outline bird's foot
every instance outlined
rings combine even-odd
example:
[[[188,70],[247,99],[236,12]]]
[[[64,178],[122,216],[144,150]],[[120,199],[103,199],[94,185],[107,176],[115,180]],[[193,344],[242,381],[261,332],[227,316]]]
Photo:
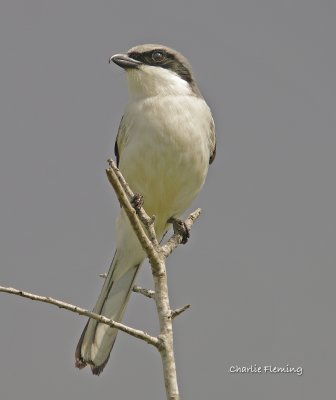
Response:
[[[190,231],[186,225],[185,222],[180,219],[179,219],[172,217],[170,218],[169,218],[167,222],[172,224],[173,226],[174,233],[177,233],[181,235],[182,236],[182,240],[181,242],[182,244],[186,244],[190,236]]]
[[[142,195],[137,193],[136,193],[131,200],[131,204],[137,213],[139,213],[140,210],[144,203],[144,199]]]

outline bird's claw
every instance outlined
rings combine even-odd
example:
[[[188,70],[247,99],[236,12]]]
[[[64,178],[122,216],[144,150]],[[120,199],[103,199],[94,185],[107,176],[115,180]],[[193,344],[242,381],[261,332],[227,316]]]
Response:
[[[137,193],[136,193],[131,200],[131,204],[134,209],[135,209],[136,213],[138,213],[143,205],[144,204],[144,200],[143,196]]]
[[[182,236],[182,240],[181,242],[182,244],[186,244],[190,236],[190,231],[188,227],[186,226],[185,222],[180,219],[174,218],[172,217],[168,219],[168,223],[171,223],[173,226],[174,233],[180,234]]]

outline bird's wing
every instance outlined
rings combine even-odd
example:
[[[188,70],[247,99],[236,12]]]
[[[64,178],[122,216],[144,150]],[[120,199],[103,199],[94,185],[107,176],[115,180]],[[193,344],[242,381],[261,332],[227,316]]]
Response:
[[[115,157],[116,157],[117,166],[119,166],[120,159],[120,155],[122,151],[123,146],[125,142],[126,136],[126,129],[125,125],[124,116],[123,116],[120,122],[114,148]]]
[[[210,155],[209,164],[212,164],[213,160],[214,161],[216,154],[216,143],[215,124],[213,118],[211,118],[210,124],[209,137],[209,141]]]

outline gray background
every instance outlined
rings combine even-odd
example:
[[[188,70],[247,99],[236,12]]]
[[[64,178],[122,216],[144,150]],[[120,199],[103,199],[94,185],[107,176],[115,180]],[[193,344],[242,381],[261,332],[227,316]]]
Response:
[[[217,128],[218,154],[202,193],[193,206],[203,206],[204,213],[192,232],[190,243],[180,249],[168,260],[172,303],[176,307],[190,302],[193,308],[175,322],[175,338],[180,389],[184,399],[331,399],[335,378],[335,247],[336,222],[335,155],[336,137],[335,30],[336,8],[334,1],[288,0],[168,1],[2,0],[0,7],[0,253],[1,257],[0,284],[48,295],[91,308],[102,284],[98,274],[106,270],[114,252],[114,220],[118,211],[116,199],[105,177],[105,160],[112,155],[115,135],[127,97],[124,73],[114,65],[108,66],[108,57],[139,43],[161,42],[183,52],[191,61],[200,86],[213,111]],[[128,336],[120,334],[108,366],[99,378],[74,368],[74,348],[86,320],[56,308],[0,294],[0,397],[5,400],[28,399],[164,399],[160,360],[154,349]],[[125,319],[130,325],[156,332],[157,324],[153,303],[134,294]],[[228,374],[231,365],[247,366],[253,364],[282,366],[287,364],[305,369],[303,375],[287,374]],[[151,288],[151,277],[146,266],[139,279],[142,284]]]

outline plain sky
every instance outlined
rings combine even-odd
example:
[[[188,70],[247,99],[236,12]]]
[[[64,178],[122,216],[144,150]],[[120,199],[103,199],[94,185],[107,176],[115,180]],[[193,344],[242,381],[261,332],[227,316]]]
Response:
[[[192,207],[202,207],[204,213],[193,229],[188,245],[178,249],[168,261],[171,301],[175,308],[191,302],[192,308],[175,321],[175,340],[180,391],[183,399],[273,399],[330,399],[334,390],[336,367],[335,324],[336,194],[335,182],[336,112],[336,3],[332,0],[184,0],[157,1],[143,0],[1,0],[0,12],[0,284],[55,297],[88,308],[93,306],[102,284],[99,274],[107,270],[114,251],[114,221],[118,212],[118,204],[105,176],[106,159],[112,156],[115,136],[127,97],[126,79],[122,70],[108,63],[108,57],[141,43],[161,43],[179,50],[190,60],[200,87],[214,114],[218,140],[217,155],[202,193]],[[124,334],[119,335],[108,365],[100,377],[91,376],[89,369],[79,371],[74,368],[74,349],[86,319],[51,306],[0,293],[0,398],[4,400],[164,399],[160,358],[154,349]],[[154,306],[149,300],[133,293],[125,320],[130,325],[156,333],[158,325]],[[303,367],[303,374],[285,373],[238,374],[228,372],[231,366],[254,366]],[[139,277],[139,284],[153,287],[147,264]]]

